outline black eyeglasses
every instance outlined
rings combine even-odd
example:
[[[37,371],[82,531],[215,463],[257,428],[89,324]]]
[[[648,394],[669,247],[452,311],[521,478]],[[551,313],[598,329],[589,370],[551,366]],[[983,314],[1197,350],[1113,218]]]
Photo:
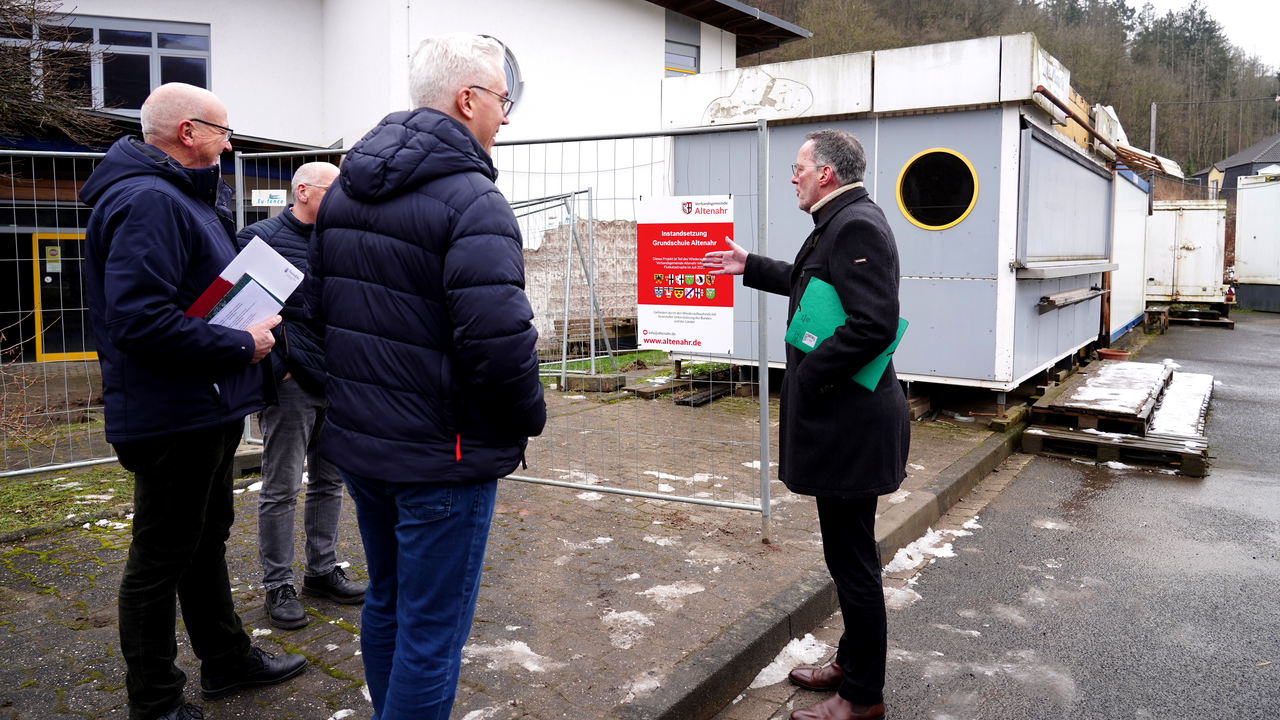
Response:
[[[229,142],[234,133],[233,129],[200,119],[196,118],[190,118],[189,121],[203,124],[220,130],[224,132],[224,141]]]
[[[502,106],[504,118],[508,114],[515,102],[509,96],[502,95],[482,86],[467,86],[471,89],[480,89],[500,99]]]

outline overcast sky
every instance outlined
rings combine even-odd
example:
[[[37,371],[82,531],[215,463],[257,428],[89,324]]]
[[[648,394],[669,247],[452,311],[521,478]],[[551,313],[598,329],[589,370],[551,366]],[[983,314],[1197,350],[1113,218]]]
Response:
[[[1280,0],[1205,0],[1204,5],[1210,15],[1223,27],[1230,42],[1251,54],[1255,54],[1272,67],[1273,72],[1280,68]],[[1177,11],[1184,9],[1190,4],[1190,0],[1150,0],[1160,15],[1170,10]],[[1140,11],[1147,0],[1128,0],[1129,5]]]

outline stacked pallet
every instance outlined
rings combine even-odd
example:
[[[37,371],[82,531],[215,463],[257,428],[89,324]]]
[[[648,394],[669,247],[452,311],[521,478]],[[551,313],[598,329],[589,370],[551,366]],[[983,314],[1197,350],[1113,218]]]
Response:
[[[1187,476],[1204,477],[1208,469],[1208,444],[1203,429],[1213,386],[1213,376],[1176,371],[1177,365],[1169,361],[1162,364],[1102,360],[1045,394],[1032,408],[1032,424],[1023,434],[1023,450],[1033,454],[1170,467]]]

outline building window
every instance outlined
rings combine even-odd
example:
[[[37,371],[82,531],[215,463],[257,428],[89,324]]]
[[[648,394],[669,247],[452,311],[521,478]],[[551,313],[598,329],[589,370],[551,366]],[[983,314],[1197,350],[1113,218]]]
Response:
[[[978,180],[972,164],[962,155],[952,150],[941,148],[934,148],[917,154],[906,163],[900,173],[897,185],[897,199],[901,211],[912,224],[927,230],[943,230],[954,226],[963,220],[973,209],[978,195]]]
[[[664,77],[675,77],[699,73],[699,68],[701,37],[701,23],[697,20],[669,9],[666,11],[665,36]]]
[[[84,89],[85,106],[136,116],[149,93],[164,82],[182,82],[204,88],[210,87],[210,38],[208,25],[150,21],[82,15],[67,15],[67,26],[54,29],[29,28],[22,32],[7,32],[0,39],[0,46],[9,46],[21,51],[43,32],[57,32],[62,43],[55,52],[80,56],[84,61],[72,71],[72,90]],[[32,58],[33,72],[38,72],[39,58]]]

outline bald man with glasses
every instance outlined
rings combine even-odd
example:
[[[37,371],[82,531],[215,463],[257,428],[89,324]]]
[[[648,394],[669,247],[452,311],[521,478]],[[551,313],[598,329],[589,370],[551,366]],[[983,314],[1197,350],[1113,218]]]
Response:
[[[119,588],[119,628],[131,720],[183,720],[204,717],[201,708],[185,702],[186,675],[177,667],[176,600],[180,600],[187,636],[201,665],[201,690],[206,701],[221,698],[245,688],[280,683],[304,671],[306,657],[288,654],[277,657],[252,645],[234,608],[225,554],[235,511],[231,471],[245,416],[262,409],[275,387],[263,361],[276,345],[271,332],[280,316],[239,331],[184,314],[238,253],[231,207],[232,191],[221,178],[220,153],[231,150],[226,106],[208,90],[173,82],[153,90],[141,109],[142,140],[128,135],[114,144],[81,189],[81,199],[93,208],[86,231],[85,285],[90,321],[102,370],[107,440],[113,444],[121,465],[134,473],[133,534]]]

